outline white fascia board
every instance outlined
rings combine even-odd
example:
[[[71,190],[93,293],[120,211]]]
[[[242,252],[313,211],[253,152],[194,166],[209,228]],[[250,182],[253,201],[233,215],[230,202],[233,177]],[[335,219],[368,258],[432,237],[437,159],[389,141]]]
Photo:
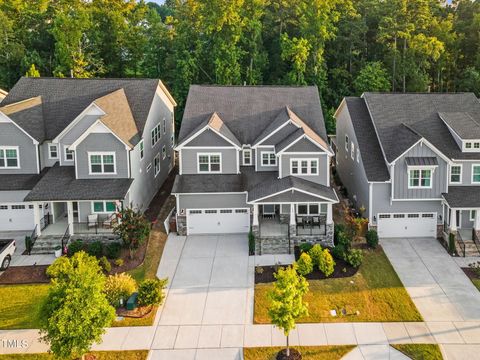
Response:
[[[52,143],[59,143],[61,138],[69,132],[84,116],[89,115],[96,115],[100,117],[106,115],[106,113],[97,105],[93,102],[83,110],[59,135],[52,140]]]
[[[333,157],[333,153],[328,149],[326,149],[315,141],[312,138],[305,134],[302,134],[301,136],[292,142],[286,147],[277,153],[279,154],[286,153],[284,152],[288,153],[287,149],[294,145],[295,144],[299,141],[303,139],[306,139],[329,155]]]
[[[289,191],[297,191],[308,195],[313,196],[326,201],[327,202],[334,204],[339,202],[338,196],[334,189],[334,193],[337,199],[335,200],[329,199],[324,197],[317,194],[311,193],[307,191],[303,190],[293,187],[292,187],[285,190],[272,194],[263,197],[249,202],[247,203],[252,204],[257,203],[265,199],[278,195],[282,194]],[[305,203],[305,201],[301,201],[298,203]]]
[[[71,145],[67,148],[70,150],[74,150],[75,151],[77,146],[82,142],[84,141],[86,137],[92,133],[96,133],[95,129],[99,127],[99,126],[103,128],[105,133],[109,133],[111,134],[116,138],[123,144],[124,144],[126,151],[131,150],[130,146],[127,144],[121,139],[108,127],[99,119],[98,119]]]
[[[237,145],[214,129],[209,126],[211,125],[207,124],[205,126],[191,136],[175,147],[175,150],[179,150],[185,147],[187,147],[186,144],[187,144],[195,138],[203,133],[204,131],[209,130],[213,131],[216,134],[221,137],[226,141],[230,143],[236,149],[240,150],[242,148]],[[215,146],[211,146],[207,148],[215,148]]]
[[[5,123],[11,123],[15,126],[22,132],[30,138],[33,142],[33,144],[37,145],[40,143],[35,139],[22,128],[15,122],[9,117],[5,114],[0,111],[0,123],[4,122]]]
[[[346,97],[344,97],[341,102],[340,104],[333,115],[333,117],[335,117],[336,118],[338,113],[342,110],[346,103],[345,98]]]
[[[252,148],[255,148],[259,146],[265,141],[279,131],[285,127],[290,124],[292,124],[298,128],[300,128],[297,124],[290,119],[289,119],[272,132],[263,138],[258,142],[254,145],[253,144]]]
[[[449,164],[451,164],[451,160],[446,156],[438,149],[436,147],[423,137],[416,142],[406,150],[389,164],[396,164],[397,161],[412,149],[419,144],[423,144],[430,148],[434,153],[440,157]]]

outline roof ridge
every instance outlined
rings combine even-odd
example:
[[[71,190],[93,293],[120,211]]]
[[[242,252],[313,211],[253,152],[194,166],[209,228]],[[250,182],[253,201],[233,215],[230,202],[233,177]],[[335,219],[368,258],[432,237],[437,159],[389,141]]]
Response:
[[[0,109],[9,107],[16,106],[20,104],[32,101],[36,99],[40,99],[40,103],[42,103],[42,95],[33,97],[18,101],[18,102],[8,104],[0,107]]]

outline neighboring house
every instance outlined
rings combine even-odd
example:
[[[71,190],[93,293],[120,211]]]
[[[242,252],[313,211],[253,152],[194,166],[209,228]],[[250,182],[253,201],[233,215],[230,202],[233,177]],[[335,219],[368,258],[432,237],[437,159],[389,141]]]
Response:
[[[161,81],[152,79],[85,79],[21,78],[0,105],[0,231],[35,230],[37,234],[62,235],[69,229],[69,235],[102,230],[111,232],[109,221],[113,213],[123,207],[132,207],[144,211],[174,166],[174,112],[175,102]]]
[[[0,103],[8,94],[9,93],[4,90],[0,88]]]
[[[286,87],[264,86],[253,87],[217,86],[191,86],[189,93],[176,149],[179,155],[179,170],[172,193],[177,197],[177,233],[185,235],[215,233],[248,233],[252,228],[257,240],[257,252],[285,252],[296,243],[303,241],[321,242],[328,245],[333,245],[332,204],[339,202],[335,192],[330,186],[330,160],[333,154],[328,144],[318,91],[317,87]]]
[[[337,171],[351,198],[358,208],[365,206],[371,229],[377,227],[380,237],[416,237],[445,236],[452,231],[464,240],[472,239],[473,230],[480,231],[480,103],[473,93],[444,94],[439,93],[409,94],[365,93],[362,97],[345,98],[336,112],[337,128],[335,144]]]

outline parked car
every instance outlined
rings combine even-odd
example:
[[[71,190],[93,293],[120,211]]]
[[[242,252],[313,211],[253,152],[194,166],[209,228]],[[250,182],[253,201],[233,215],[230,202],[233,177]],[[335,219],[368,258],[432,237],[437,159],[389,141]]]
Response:
[[[0,240],[0,270],[6,270],[10,265],[11,260],[14,253],[16,249],[16,245],[15,240]]]

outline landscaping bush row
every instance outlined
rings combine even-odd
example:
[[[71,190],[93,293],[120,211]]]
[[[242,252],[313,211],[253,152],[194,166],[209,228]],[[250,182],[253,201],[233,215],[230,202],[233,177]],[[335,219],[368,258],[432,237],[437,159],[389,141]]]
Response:
[[[84,242],[81,238],[73,241],[68,245],[67,250],[67,254],[70,258],[76,253],[80,251],[84,251],[90,255],[99,258],[105,256],[109,259],[117,259],[120,255],[121,250],[122,246],[120,242],[109,242],[108,244],[104,244],[102,241]]]

